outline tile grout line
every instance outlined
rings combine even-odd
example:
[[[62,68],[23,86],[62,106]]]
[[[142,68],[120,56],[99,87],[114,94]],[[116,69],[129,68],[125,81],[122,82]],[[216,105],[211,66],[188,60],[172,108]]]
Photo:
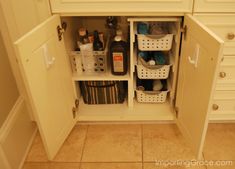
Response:
[[[141,124],[141,144],[142,158],[142,169],[144,169],[144,157],[143,152],[144,154],[143,147],[143,124]]]
[[[85,163],[118,163],[116,164],[121,163],[128,163],[126,164],[138,163],[138,164],[143,162],[135,161],[106,161],[92,162],[57,162],[59,161],[53,162],[38,162],[34,161],[36,162],[27,162],[25,163],[35,164],[39,163],[40,165],[40,163],[44,164],[49,163],[60,164],[64,164],[62,163],[66,164],[70,164]],[[154,163],[154,161],[147,161],[144,163]]]
[[[82,152],[80,160],[79,169],[81,169],[82,164],[82,160],[83,156],[86,143],[87,139],[88,131],[90,125],[88,125],[86,131],[85,137],[82,149]]]

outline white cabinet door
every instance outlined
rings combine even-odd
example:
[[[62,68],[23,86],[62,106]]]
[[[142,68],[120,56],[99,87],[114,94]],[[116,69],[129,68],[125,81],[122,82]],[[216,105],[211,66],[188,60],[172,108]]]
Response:
[[[216,36],[216,35],[190,15],[186,15],[184,21],[187,28],[186,36],[183,36],[182,43],[182,47],[180,65],[177,94],[176,101],[176,107],[178,107],[178,112],[176,118],[177,123],[182,132],[186,137],[192,145],[193,149],[197,153],[197,157],[201,159],[203,145],[207,129],[208,121],[208,116],[210,112],[212,103],[212,94],[214,90],[215,86],[215,82],[218,70],[219,61],[222,54],[223,41]]]
[[[1,6],[4,13],[4,16],[6,20],[6,22],[9,28],[9,32],[13,40],[16,40],[23,35],[32,29],[36,26],[44,21],[51,16],[49,4],[48,0],[9,0],[5,1],[0,1]]]
[[[55,155],[75,124],[76,120],[72,111],[74,104],[75,97],[73,89],[71,74],[69,67],[69,64],[63,40],[59,41],[57,33],[57,26],[60,25],[60,17],[57,15],[51,17],[24,36],[15,43],[18,60],[31,102],[33,108],[36,121],[49,159],[53,159]]]
[[[78,14],[78,13],[82,15],[117,15],[119,14],[124,15],[122,14],[131,15],[147,15],[143,13],[145,13],[149,14],[159,12],[173,13],[176,12],[192,12],[193,0],[146,0],[148,1],[142,0],[50,0],[51,4],[52,13],[60,13],[68,15]]]
[[[194,12],[235,12],[235,0],[193,0],[195,1],[194,8]]]

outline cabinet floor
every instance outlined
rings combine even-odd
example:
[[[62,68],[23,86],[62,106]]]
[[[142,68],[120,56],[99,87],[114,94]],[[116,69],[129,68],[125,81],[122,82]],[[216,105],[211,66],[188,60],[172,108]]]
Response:
[[[190,161],[196,158],[175,124],[148,124],[144,125],[132,124],[116,124],[114,125],[76,125],[56,156],[53,161],[48,162],[39,133],[35,138],[30,151],[25,161],[23,169],[187,169],[185,168],[194,169],[235,169],[235,124],[210,124],[209,127],[204,152],[204,160],[229,160],[234,161],[232,166],[219,167],[211,166],[203,166],[197,167],[193,166],[189,167],[186,165],[171,165],[178,160]]]

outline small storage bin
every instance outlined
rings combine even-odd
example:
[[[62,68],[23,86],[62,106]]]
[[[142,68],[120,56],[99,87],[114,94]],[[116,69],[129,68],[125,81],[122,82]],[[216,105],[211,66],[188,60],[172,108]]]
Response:
[[[105,49],[102,51],[93,51],[93,55],[95,62],[93,66],[93,73],[103,73],[107,71],[107,62],[108,52],[109,40],[108,38],[106,45],[105,44]],[[72,69],[74,73],[77,73],[86,72],[84,68],[83,70],[82,57],[81,52],[79,51],[72,51],[71,53],[71,57]]]
[[[170,64],[168,65],[160,65],[148,66],[142,62],[140,57],[138,57],[137,74],[138,78],[141,79],[166,79],[168,78],[171,65]]]
[[[167,93],[170,91],[146,91],[136,90],[137,100],[138,102],[145,103],[164,103],[166,101],[167,95]]]
[[[170,88],[168,82],[166,88],[166,89],[162,91],[148,91],[138,90],[137,88],[136,93],[137,101],[141,103],[164,103],[166,101],[167,95],[170,90],[169,90]]]
[[[107,68],[107,50],[103,51],[95,51],[93,52],[93,56],[95,60],[94,68],[94,72],[100,73],[105,72],[106,72]],[[73,72],[76,73],[85,72],[85,70],[83,69],[81,52],[79,51],[72,51],[71,54],[71,59]]]
[[[139,34],[137,35],[138,45],[138,49],[142,51],[169,51],[171,49],[172,45],[173,38],[173,34],[155,35],[145,35]]]
[[[84,103],[89,104],[114,104],[123,103],[126,95],[125,86],[124,82],[122,81],[82,81],[84,82],[80,82],[80,87],[84,102]]]

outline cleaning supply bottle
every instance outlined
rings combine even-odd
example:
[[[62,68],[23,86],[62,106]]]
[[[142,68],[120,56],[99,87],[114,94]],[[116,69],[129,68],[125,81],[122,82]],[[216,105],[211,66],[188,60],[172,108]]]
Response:
[[[100,39],[99,36],[99,34],[97,30],[94,31],[94,35],[93,50],[96,51],[102,51],[103,49],[103,44]]]
[[[117,35],[118,36],[115,36],[114,40],[111,44],[110,46],[109,55],[111,63],[111,71],[113,75],[125,75],[127,73],[128,63],[127,45],[125,41],[123,41],[121,36]]]

